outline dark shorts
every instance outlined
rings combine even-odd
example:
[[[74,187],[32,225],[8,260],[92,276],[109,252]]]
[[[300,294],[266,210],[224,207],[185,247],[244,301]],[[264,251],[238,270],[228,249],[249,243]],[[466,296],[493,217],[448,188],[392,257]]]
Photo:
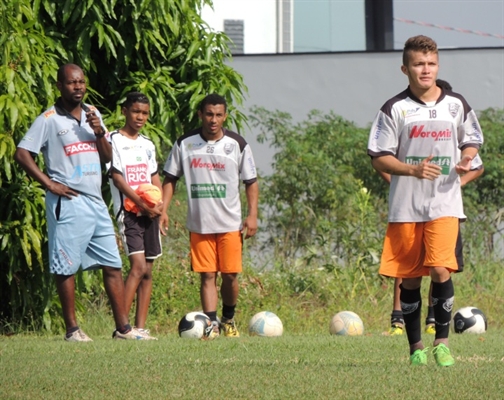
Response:
[[[159,218],[152,219],[146,216],[137,216],[136,214],[122,210],[119,214],[117,220],[120,235],[124,245],[125,251],[128,256],[138,253],[144,253],[146,259],[152,260],[158,258],[162,253],[159,225]]]

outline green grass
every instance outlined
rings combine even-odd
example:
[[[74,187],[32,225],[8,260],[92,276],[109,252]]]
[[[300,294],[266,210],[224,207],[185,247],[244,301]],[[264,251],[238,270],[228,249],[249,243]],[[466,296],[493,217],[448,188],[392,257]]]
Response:
[[[93,343],[67,343],[59,336],[16,335],[0,337],[0,399],[167,399],[176,398],[191,399],[210,398],[233,399],[327,399],[332,398],[355,399],[389,399],[394,398],[417,399],[493,399],[502,398],[504,368],[501,331],[491,330],[482,335],[450,335],[450,345],[457,364],[448,368],[437,367],[430,353],[428,367],[410,367],[408,361],[406,337],[385,337],[379,332],[369,332],[359,337],[330,336],[323,328],[319,334],[293,335],[287,332],[280,338],[249,337],[243,330],[240,338],[222,338],[209,342],[178,338],[174,333],[160,336],[158,342],[113,341],[108,333],[94,337]],[[433,337],[424,335],[425,344],[430,345]]]

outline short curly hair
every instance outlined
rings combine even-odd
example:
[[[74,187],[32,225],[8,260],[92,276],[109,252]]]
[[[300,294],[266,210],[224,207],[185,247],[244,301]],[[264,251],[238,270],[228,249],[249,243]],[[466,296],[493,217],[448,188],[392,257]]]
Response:
[[[437,45],[435,41],[429,37],[420,35],[409,38],[406,42],[404,46],[403,53],[403,65],[407,67],[409,60],[411,52],[415,52],[432,53],[438,54],[438,49]]]

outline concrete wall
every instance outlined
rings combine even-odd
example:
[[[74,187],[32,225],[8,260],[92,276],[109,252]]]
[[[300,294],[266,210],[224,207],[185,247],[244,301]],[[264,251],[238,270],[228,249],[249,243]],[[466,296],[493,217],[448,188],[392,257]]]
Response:
[[[264,107],[270,111],[278,110],[290,113],[296,122],[304,120],[309,110],[316,109],[326,112],[331,110],[361,127],[368,127],[382,104],[389,98],[405,89],[407,85],[407,77],[400,71],[402,51],[395,51],[383,53],[372,53],[360,52],[346,53],[255,55],[235,56],[229,64],[242,75],[249,90],[249,95],[245,102],[243,111],[248,114],[249,108],[254,105]],[[455,91],[461,93],[475,110],[483,110],[490,107],[504,108],[504,48],[489,48],[485,49],[440,50],[440,71],[438,77],[451,83]],[[250,144],[253,150],[259,170],[267,174],[271,172],[271,163],[273,152],[267,145],[259,145],[255,139],[259,131],[249,130],[242,133]]]

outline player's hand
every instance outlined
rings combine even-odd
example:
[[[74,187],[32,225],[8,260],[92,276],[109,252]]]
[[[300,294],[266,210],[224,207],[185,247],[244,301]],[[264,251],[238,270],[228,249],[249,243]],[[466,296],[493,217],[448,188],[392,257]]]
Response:
[[[455,169],[457,173],[457,174],[461,175],[466,173],[470,171],[471,165],[473,159],[470,155],[465,155],[459,162],[459,163],[455,165]]]
[[[67,186],[60,183],[59,182],[51,181],[51,183],[47,188],[50,192],[58,196],[62,196],[67,198],[70,199],[79,195],[79,193],[72,189]]]
[[[169,219],[168,215],[165,213],[161,215],[159,222],[159,228],[162,235],[165,236],[167,235]]]
[[[242,230],[241,231],[241,235],[245,234],[243,238],[247,239],[255,235],[257,231],[258,228],[257,219],[256,217],[248,216],[244,221]]]
[[[435,156],[431,155],[429,157],[425,158],[422,162],[415,166],[414,175],[416,177],[419,179],[423,179],[434,180],[440,175],[442,170],[440,166],[430,162]]]
[[[151,207],[142,201],[142,203],[137,205],[138,206],[140,210],[139,214],[145,216],[147,216],[152,219],[161,216],[162,212],[162,203],[160,203],[152,207]]]
[[[94,111],[88,111],[90,112],[86,112],[86,121],[94,132],[96,136],[98,134],[101,138],[105,133],[105,131],[101,124],[101,121]]]

